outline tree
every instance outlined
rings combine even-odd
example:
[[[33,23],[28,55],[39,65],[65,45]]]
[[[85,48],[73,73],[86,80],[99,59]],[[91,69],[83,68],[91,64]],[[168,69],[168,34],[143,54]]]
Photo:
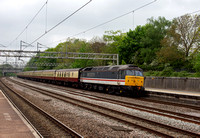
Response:
[[[103,36],[104,41],[106,42],[106,46],[104,50],[104,53],[110,53],[115,54],[119,53],[119,47],[121,44],[123,40],[126,36],[126,33],[121,33],[123,32],[119,30],[115,31],[112,31],[113,30],[109,31],[105,31],[105,34]]]
[[[162,47],[160,42],[165,36],[167,31],[170,26],[171,22],[167,20],[163,17],[160,17],[156,20],[152,18],[148,19],[148,23],[146,25],[142,26],[138,26],[134,29],[136,30],[129,30],[131,31],[127,32],[127,36],[125,36],[120,44],[119,48],[119,52],[121,59],[122,60],[123,60],[127,63],[133,63],[137,65],[148,64],[148,65],[152,63],[156,58],[156,52],[160,50],[161,46]]]
[[[159,63],[164,64],[169,64],[174,67],[177,68],[178,68],[183,65],[184,61],[184,53],[178,50],[179,49],[175,46],[165,46],[161,48],[159,52],[155,53],[157,54],[157,58],[159,62]]]
[[[103,42],[95,42],[91,44],[91,48],[94,53],[103,53],[103,51],[105,48],[106,44]]]
[[[161,40],[161,42],[162,48],[156,53],[158,61],[160,62],[158,63],[165,64],[169,64],[174,67],[177,68],[181,66],[183,66],[184,60],[185,60],[184,56],[184,52],[182,50],[178,49],[178,47],[179,43],[175,41],[172,41],[171,36],[173,36],[175,38],[179,36],[174,32],[175,31],[170,29],[167,33],[167,34],[163,40]]]
[[[200,38],[200,16],[194,15],[195,16],[187,14],[186,15],[176,18],[173,21],[171,28],[170,27],[171,32],[175,32],[173,33],[170,39],[175,42],[179,44],[179,48],[183,50],[186,58],[191,55],[194,55],[200,48],[200,42],[199,44]]]

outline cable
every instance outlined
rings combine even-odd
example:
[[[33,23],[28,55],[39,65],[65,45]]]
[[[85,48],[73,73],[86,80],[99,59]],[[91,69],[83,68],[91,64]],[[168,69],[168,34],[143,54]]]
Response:
[[[193,14],[199,12],[200,12],[200,10],[195,11],[188,14]]]
[[[121,15],[110,20],[100,24],[91,28],[84,31],[71,36],[69,37],[75,37],[73,36],[79,35],[83,33],[85,33],[99,27],[104,25],[117,19],[127,15],[138,10],[151,4],[157,1],[155,0],[142,6],[136,9]]]
[[[151,4],[157,1],[158,0],[153,0],[155,1],[152,1],[146,4],[135,9],[131,11],[121,15],[112,19],[100,24],[86,30],[73,35],[68,37],[68,38],[76,36],[87,32],[99,27],[111,22],[124,16],[134,12],[138,10]],[[61,41],[66,39],[67,38],[60,40],[52,42],[51,44],[57,42]]]
[[[46,5],[46,12],[45,25],[45,33],[47,30],[47,6],[48,0],[47,0]]]
[[[51,31],[62,23],[66,20],[72,16],[80,10],[90,3],[92,0],[91,0],[85,4],[78,9],[74,12],[61,21],[50,29],[43,34],[31,43],[32,44],[38,40]]]
[[[44,7],[47,3],[49,1],[47,0],[45,3],[36,14],[31,20],[28,24],[16,38],[8,45],[10,45],[21,36],[22,32],[23,34],[24,32],[33,21],[40,12]]]
[[[8,47],[2,44],[0,44],[0,47]]]

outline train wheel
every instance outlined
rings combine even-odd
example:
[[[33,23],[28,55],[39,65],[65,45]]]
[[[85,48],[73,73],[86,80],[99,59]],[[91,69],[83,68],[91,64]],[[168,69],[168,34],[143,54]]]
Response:
[[[87,89],[89,90],[93,90],[93,88],[92,84],[89,84]]]
[[[111,94],[115,94],[115,90],[114,87],[109,87],[108,89],[108,93]]]
[[[93,85],[93,90],[97,90],[98,86],[97,85]]]
[[[105,87],[100,85],[99,84],[98,89],[100,92],[105,92]]]

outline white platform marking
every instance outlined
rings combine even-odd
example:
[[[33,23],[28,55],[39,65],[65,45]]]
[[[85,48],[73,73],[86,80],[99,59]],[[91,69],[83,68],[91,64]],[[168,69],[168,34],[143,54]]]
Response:
[[[10,113],[3,113],[4,117],[7,121],[11,121],[12,120],[10,115],[8,114]]]

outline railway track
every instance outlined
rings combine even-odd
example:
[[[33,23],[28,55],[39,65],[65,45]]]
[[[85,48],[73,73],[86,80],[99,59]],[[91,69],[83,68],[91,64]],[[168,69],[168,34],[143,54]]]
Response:
[[[123,112],[98,105],[94,104],[84,101],[80,100],[75,98],[69,97],[65,95],[40,88],[35,88],[34,86],[25,84],[18,82],[14,82],[16,83],[23,86],[46,95],[53,97],[58,99],[81,107],[98,113],[103,115],[125,123],[130,125],[138,127],[142,129],[156,134],[160,136],[169,137],[180,137],[184,136],[195,137],[199,137],[200,135],[200,134],[193,132],[192,132],[178,128],[168,125],[146,119],[133,115],[128,114]],[[95,100],[101,101],[103,100],[102,99],[94,97],[90,95],[89,94],[87,98],[89,98]],[[102,101],[106,102],[112,103],[115,101],[108,101],[108,99],[107,99]],[[79,94],[79,96],[82,96],[86,97],[83,94]],[[127,106],[128,105],[122,105],[121,103],[121,106],[127,107]],[[147,111],[143,109],[138,109],[136,110],[140,110]],[[114,104],[118,104],[116,102],[116,100]],[[193,121],[191,120],[186,120],[189,121]],[[200,122],[196,122],[197,124]],[[131,108],[132,107],[128,107],[129,108]]]
[[[179,103],[172,102],[162,101],[160,100],[148,99],[143,98],[139,100],[147,102],[152,102],[161,104],[165,104],[179,107],[183,107],[192,109],[196,110],[200,110],[200,106],[191,105]]]
[[[107,102],[108,102],[119,105],[133,109],[143,111],[150,113],[167,117],[172,118],[183,121],[193,123],[199,125],[200,125],[200,117],[196,116],[189,115],[172,111],[166,110],[161,109],[147,106],[142,105],[134,103],[127,102],[125,101],[108,98],[107,98],[104,96],[91,95],[91,94],[84,93],[84,89],[83,92],[78,91],[73,89],[70,89],[70,91],[66,91],[66,87],[54,86],[48,85],[48,87],[50,87],[54,89],[61,90],[64,92],[66,92],[74,95],[81,96],[91,99],[96,100]],[[139,100],[150,102],[153,102],[161,104],[174,105],[174,106],[183,107],[181,104],[172,104],[169,102],[165,102],[161,101],[161,102],[153,100],[143,99],[136,99]],[[186,105],[185,107],[191,109],[196,109],[196,106]],[[14,83],[19,83],[15,81]],[[13,81],[12,79],[11,81]],[[19,84],[21,84],[20,82]],[[198,107],[197,108],[198,110]]]
[[[23,112],[26,117],[27,115],[27,117],[43,138],[44,137],[69,137],[82,138],[82,136],[64,124],[46,112],[33,103],[17,92],[11,89],[5,82],[0,79],[0,85],[2,89],[3,92],[9,97],[11,97],[12,102],[16,104],[17,107],[21,108],[21,112]],[[34,115],[37,115],[40,119],[45,121],[45,123],[49,123],[48,125],[51,127],[45,128],[39,124],[42,122],[35,122],[34,117]],[[17,101],[23,101],[24,105],[21,105],[15,102],[16,100],[17,98]],[[31,115],[25,112],[30,111],[31,111],[32,116],[29,116]],[[56,135],[52,134],[52,132],[55,132],[56,130]]]

